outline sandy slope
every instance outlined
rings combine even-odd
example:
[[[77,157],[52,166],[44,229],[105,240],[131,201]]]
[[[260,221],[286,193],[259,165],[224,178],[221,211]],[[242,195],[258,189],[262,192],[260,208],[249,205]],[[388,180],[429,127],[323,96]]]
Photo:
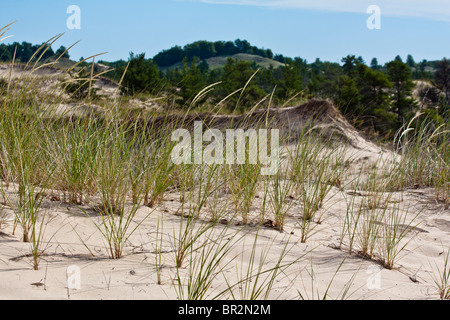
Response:
[[[17,64],[13,66],[12,70],[9,64],[2,63],[0,66],[0,78],[16,80],[20,80],[36,78],[40,80],[39,86],[41,90],[54,91],[62,82],[70,79],[70,76],[62,69],[51,66],[38,67],[32,70],[31,68],[25,68],[25,65],[21,64]],[[92,86],[98,90],[97,94],[107,96],[114,96],[117,92],[118,84],[105,77],[101,76],[96,78],[94,86]]]

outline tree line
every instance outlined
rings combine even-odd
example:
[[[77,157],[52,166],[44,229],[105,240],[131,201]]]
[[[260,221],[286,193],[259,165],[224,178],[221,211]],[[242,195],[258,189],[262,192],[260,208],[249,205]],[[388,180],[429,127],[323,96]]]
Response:
[[[28,42],[21,42],[23,43],[16,42],[9,44],[0,44],[0,62],[11,62],[15,57],[15,61],[26,63],[30,60],[33,56],[42,46],[47,46],[46,50],[39,53],[39,55],[42,54],[41,60],[44,61],[48,59],[53,57],[70,58],[69,54],[66,47],[62,46],[55,51],[49,46],[45,44],[36,44],[34,45]]]

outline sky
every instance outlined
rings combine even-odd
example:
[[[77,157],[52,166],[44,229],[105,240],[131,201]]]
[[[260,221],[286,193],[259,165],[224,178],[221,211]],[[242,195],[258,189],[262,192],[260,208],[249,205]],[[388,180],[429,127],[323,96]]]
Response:
[[[178,45],[182,46],[198,40],[211,41],[245,39],[255,46],[272,50],[276,54],[282,54],[289,57],[301,57],[312,63],[317,57],[324,61],[338,62],[349,54],[361,56],[368,64],[374,56],[381,63],[392,61],[398,54],[405,60],[410,53],[416,61],[441,59],[450,56],[450,0],[259,0],[107,0],[39,0],[2,1],[0,15],[0,27],[15,21],[8,33],[11,37],[2,42],[6,43],[27,41],[38,45],[61,33],[65,33],[53,46],[55,50],[61,45],[68,47],[80,40],[70,51],[71,58],[75,60],[96,54],[108,52],[99,58],[108,61],[128,58],[130,52],[145,53],[149,59],[162,50]],[[80,9],[79,28],[74,28],[74,12],[66,9],[75,4]],[[373,4],[380,9],[380,16],[374,16],[375,11],[366,11]],[[368,22],[380,22],[379,29],[368,29]]]

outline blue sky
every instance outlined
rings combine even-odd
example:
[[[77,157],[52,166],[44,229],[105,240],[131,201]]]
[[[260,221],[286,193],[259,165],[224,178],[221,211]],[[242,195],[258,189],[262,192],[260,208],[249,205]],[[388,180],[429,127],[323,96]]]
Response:
[[[8,34],[13,36],[3,42],[23,41],[42,43],[58,33],[65,33],[54,47],[61,45],[69,46],[75,42],[81,40],[70,53],[74,60],[103,52],[108,52],[102,59],[107,60],[127,59],[130,51],[137,53],[145,52],[148,57],[152,57],[161,50],[199,40],[226,40],[245,39],[257,47],[270,48],[273,52],[292,57],[300,56],[311,62],[317,59],[337,62],[348,54],[360,55],[369,63],[374,56],[382,63],[389,61],[399,54],[404,58],[411,53],[417,61],[424,59],[432,60],[450,56],[450,0],[429,0],[425,1],[407,0],[243,0],[133,0],[126,1],[110,0],[67,0],[49,1],[15,0],[2,3],[0,14],[0,26],[17,20]],[[381,10],[381,30],[368,30],[366,23],[370,15],[366,12],[368,5],[378,5]],[[69,16],[66,11],[71,4],[81,8],[81,30],[69,30],[65,24]]]

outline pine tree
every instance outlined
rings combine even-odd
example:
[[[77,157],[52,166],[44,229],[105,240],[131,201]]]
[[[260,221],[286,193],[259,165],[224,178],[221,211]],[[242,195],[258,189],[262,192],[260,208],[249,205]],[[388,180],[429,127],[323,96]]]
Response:
[[[195,57],[189,64],[186,57],[183,61],[183,67],[180,74],[181,78],[181,86],[179,94],[181,98],[180,103],[183,104],[188,104],[206,85],[205,75],[202,71],[202,68],[206,68],[204,64],[202,67],[198,66],[198,61]]]
[[[416,67],[416,63],[414,59],[410,53],[407,57],[406,64],[411,68],[412,68]]]
[[[304,89],[307,82],[305,78],[307,73],[307,65],[306,61],[300,58],[295,58],[292,63],[287,64],[282,67],[282,80],[280,84],[279,92],[279,96],[284,99],[288,99],[294,95],[298,93]]]
[[[412,94],[412,90],[414,86],[411,76],[411,71],[408,65],[396,59],[386,64],[387,69],[387,73],[391,82],[393,83],[393,97],[394,109],[397,114],[398,120],[400,122],[405,121],[408,116],[408,113],[412,111],[412,110],[415,105],[414,99],[411,98]]]
[[[69,59],[70,57],[69,53],[68,52],[66,47],[62,46],[56,51],[55,55],[58,57],[65,58]]]
[[[381,67],[378,62],[378,59],[377,58],[373,58],[371,61],[370,67],[374,70],[378,70],[382,68]]]
[[[450,60],[449,60],[445,58],[443,59],[437,63],[437,69],[434,75],[434,79],[437,86],[440,89],[445,93],[446,99],[447,104],[450,104]]]
[[[159,70],[156,64],[150,59],[145,59],[145,54],[143,53],[136,56],[132,53],[130,53],[129,66],[124,76],[121,91],[125,94],[132,95],[136,93],[153,93],[157,90],[160,79]],[[122,75],[125,71],[125,67],[121,66],[118,71]]]
[[[234,95],[228,99],[229,104],[231,108],[238,108],[242,109],[250,107],[254,104],[266,94],[257,84],[257,79],[253,78],[251,82],[247,83],[256,71],[255,66],[248,62],[229,58],[224,68],[222,78],[222,83],[220,88],[223,97],[245,87],[245,91]],[[239,105],[236,104],[239,100]]]

